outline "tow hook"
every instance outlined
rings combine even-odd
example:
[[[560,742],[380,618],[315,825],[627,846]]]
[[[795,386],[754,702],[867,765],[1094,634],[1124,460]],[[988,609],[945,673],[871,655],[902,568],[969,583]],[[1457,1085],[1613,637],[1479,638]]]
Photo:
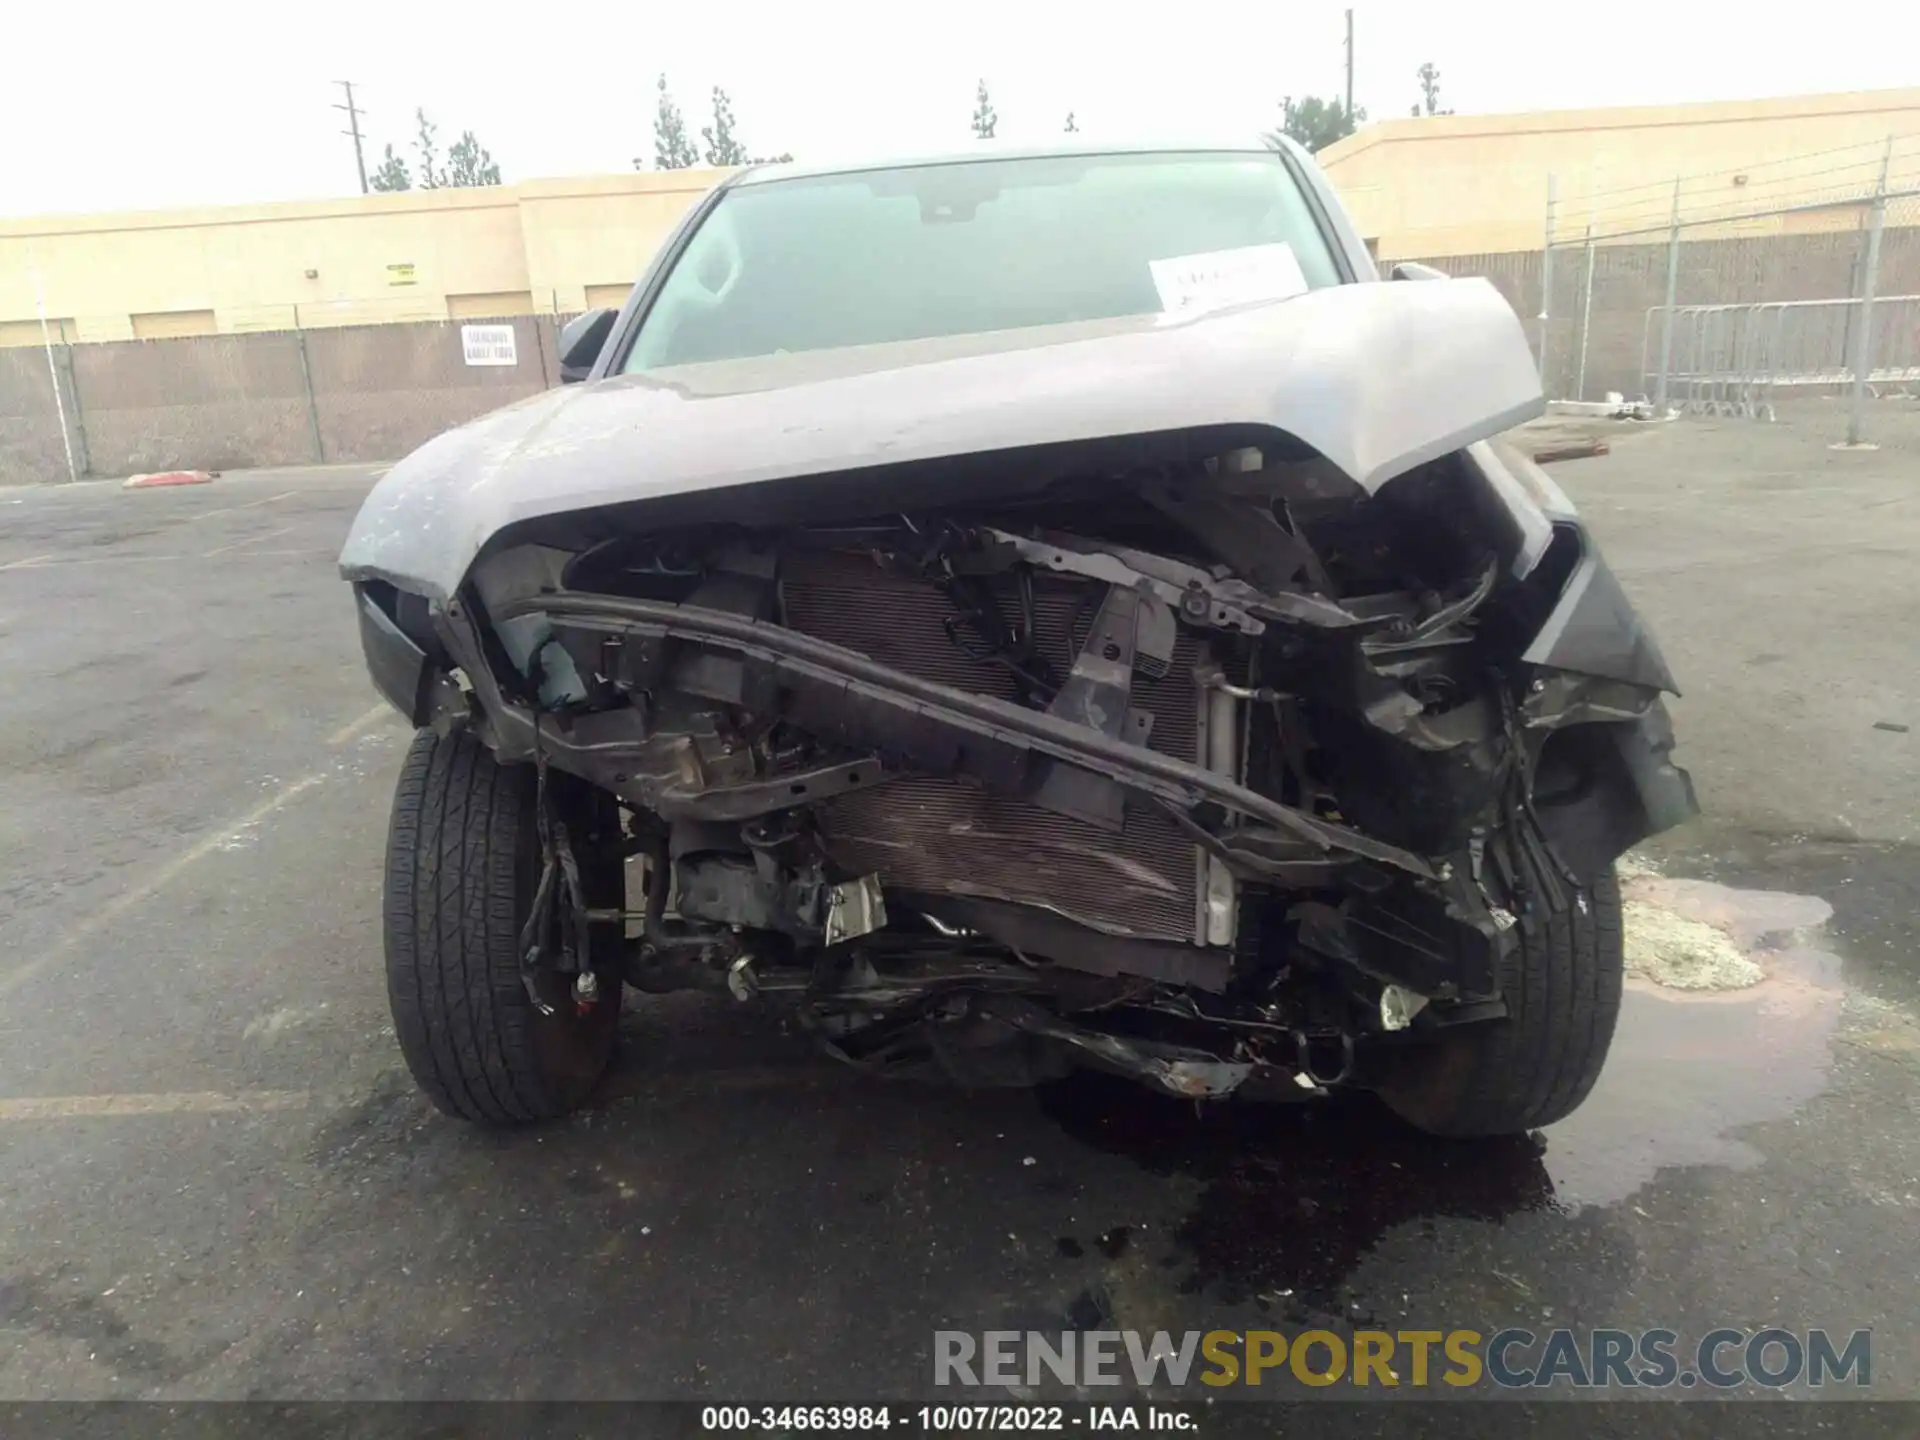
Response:
[[[1345,1082],[1354,1070],[1354,1040],[1350,1033],[1340,1030],[1310,1032],[1297,1028],[1293,1033],[1296,1050],[1296,1066],[1298,1073],[1318,1087],[1332,1087]],[[1321,1068],[1320,1061],[1330,1059],[1338,1056],[1338,1067],[1330,1071]]]

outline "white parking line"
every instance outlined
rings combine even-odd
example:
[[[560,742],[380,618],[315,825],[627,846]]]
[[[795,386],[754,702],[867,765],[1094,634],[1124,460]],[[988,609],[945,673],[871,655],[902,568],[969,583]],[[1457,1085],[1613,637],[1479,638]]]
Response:
[[[180,853],[147,878],[103,904],[36,955],[0,973],[0,1000],[56,964],[82,943],[134,907],[155,895],[200,861],[221,850],[238,835],[273,814],[326,779],[317,772],[294,781],[239,818]]]
[[[19,567],[43,570],[89,566],[168,562],[182,560],[190,557],[174,554],[157,555],[98,556],[69,558],[56,556],[42,556],[24,561],[16,562],[11,566],[0,566],[0,570]]]
[[[33,567],[54,558],[53,551],[41,555],[24,558],[19,560],[0,565],[0,571],[4,571],[19,568]]]
[[[204,553],[202,558],[213,558],[261,542],[281,537],[290,533],[297,527],[292,525],[235,541],[223,546],[217,547]]]
[[[230,842],[328,778],[322,773],[313,773],[292,782],[252,810],[180,853],[142,882],[110,899],[39,953],[8,970],[0,970],[0,1000],[55,964],[80,944],[137,905],[161,891],[198,862],[228,847]],[[335,749],[367,731],[392,709],[381,702],[332,733],[323,743]]]
[[[400,718],[391,705],[381,702],[326,737],[324,744],[332,748],[345,744],[372,728],[384,717]]]
[[[182,523],[190,524],[227,514],[253,509],[292,497],[300,492],[292,490],[236,505],[217,508],[186,517]]]
[[[233,1093],[211,1092],[150,1093],[0,1098],[0,1123],[98,1117],[242,1113],[284,1110],[310,1104],[315,1097],[308,1091],[258,1090]]]
[[[252,542],[244,541],[197,556],[175,554],[77,557],[41,556],[0,566],[0,571],[17,568],[39,571],[87,566],[107,566],[152,563],[168,563],[191,560],[196,561],[230,552],[250,558],[332,558],[337,552],[331,548],[293,549],[282,548],[260,549],[241,549]],[[277,531],[254,539],[269,539],[287,532]]]

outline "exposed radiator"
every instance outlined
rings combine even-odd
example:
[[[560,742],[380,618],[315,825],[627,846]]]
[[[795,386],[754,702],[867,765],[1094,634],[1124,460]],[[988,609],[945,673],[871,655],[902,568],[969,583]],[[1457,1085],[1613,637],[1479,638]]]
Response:
[[[1166,818],[1131,807],[1119,835],[952,779],[915,778],[844,796],[820,807],[820,826],[835,860],[855,873],[878,873],[887,886],[947,894],[980,896],[1048,906],[1084,924],[1118,935],[1188,942],[1196,941],[1200,854]],[[968,657],[946,634],[942,624],[955,610],[936,587],[887,573],[865,555],[809,553],[790,557],[781,576],[785,624],[916,675],[970,691],[1012,700],[1016,684],[1004,667]],[[1136,672],[1132,704],[1153,714],[1150,748],[1185,760],[1198,761],[1198,695],[1191,676],[1199,655],[1193,636],[1181,631],[1169,671],[1158,681]],[[1042,652],[1063,676],[1074,658],[1070,628],[1083,640],[1101,591],[1099,585],[1035,576],[1035,628]],[[1000,602],[1010,624],[1018,619],[1011,593]]]

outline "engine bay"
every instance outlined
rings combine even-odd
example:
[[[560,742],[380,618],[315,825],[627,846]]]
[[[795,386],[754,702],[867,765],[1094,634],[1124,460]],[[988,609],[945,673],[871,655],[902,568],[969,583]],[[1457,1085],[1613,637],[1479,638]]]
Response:
[[[1363,1080],[1370,1046],[1413,1030],[1498,1017],[1497,965],[1513,927],[1582,903],[1582,880],[1535,805],[1548,747],[1583,773],[1576,722],[1644,716],[1657,692],[1603,676],[1565,676],[1520,658],[1565,585],[1575,554],[1559,543],[1526,557],[1463,452],[1426,465],[1367,497],[1311,459],[1238,446],[1183,463],[1063,474],[899,512],[727,517],[657,528],[609,512],[495,547],[434,623],[451,662],[434,702],[444,720],[478,725],[498,755],[564,771],[618,804],[630,901],[590,911],[563,882],[541,890],[575,927],[620,925],[632,952],[625,979],[643,990],[704,989],[781,999],[841,1059],[892,1071],[932,1065],[978,1084],[1033,1080],[1070,1061],[1120,1070],[1182,1095],[1213,1096],[1274,1076],[1307,1090]]]

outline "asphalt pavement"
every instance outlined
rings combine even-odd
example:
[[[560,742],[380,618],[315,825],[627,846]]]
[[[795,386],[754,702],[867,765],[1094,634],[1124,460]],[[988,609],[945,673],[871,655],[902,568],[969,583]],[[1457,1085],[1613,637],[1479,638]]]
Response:
[[[1769,979],[1732,995],[1684,995],[1633,981],[1610,1068],[1586,1108],[1539,1137],[1482,1146],[1413,1135],[1372,1104],[1196,1109],[1093,1079],[1027,1094],[884,1084],[834,1068],[767,1014],[710,997],[629,998],[617,1068],[587,1112],[544,1130],[487,1134],[434,1115],[405,1076],[386,1015],[377,923],[386,808],[407,735],[367,684],[334,555],[374,471],[350,467],[228,476],[204,487],[132,493],[104,483],[0,491],[0,1400],[930,1397],[935,1330],[1668,1327],[1872,1328],[1874,1398],[1920,1398],[1920,1145],[1914,1123],[1920,1040],[1915,942],[1920,752],[1913,587],[1920,520],[1910,453],[1835,454],[1812,429],[1713,421],[1644,428],[1615,440],[1612,455],[1558,467],[1689,688],[1675,715],[1709,818],[1653,848],[1641,894],[1719,913],[1762,957]],[[1830,923],[1780,930],[1769,891],[1827,901]],[[1573,1406],[1546,1430],[1585,1433]]]

